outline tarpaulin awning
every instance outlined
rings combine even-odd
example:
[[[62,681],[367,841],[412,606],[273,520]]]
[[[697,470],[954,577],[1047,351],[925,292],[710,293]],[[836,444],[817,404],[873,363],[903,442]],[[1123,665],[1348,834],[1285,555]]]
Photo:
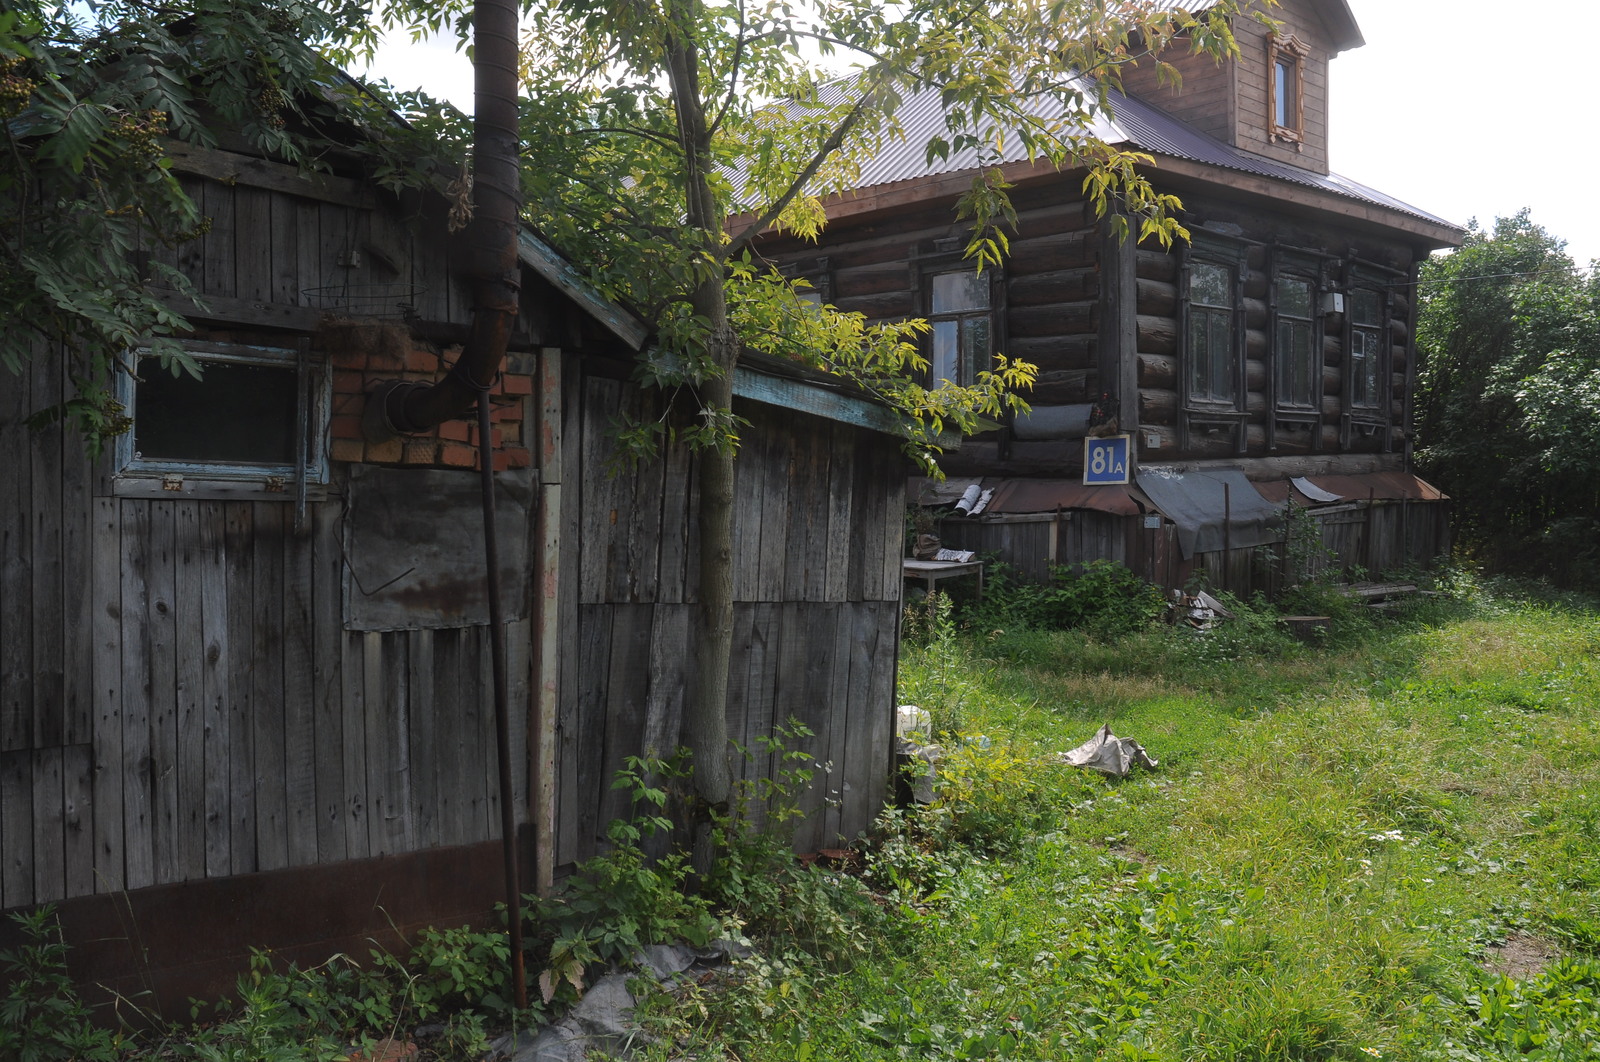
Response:
[[[1279,507],[1262,496],[1240,470],[1234,469],[1178,472],[1154,467],[1138,472],[1138,486],[1167,518],[1177,525],[1177,536],[1183,556],[1188,559],[1198,552],[1213,552],[1225,548],[1247,548],[1278,541],[1282,516]]]

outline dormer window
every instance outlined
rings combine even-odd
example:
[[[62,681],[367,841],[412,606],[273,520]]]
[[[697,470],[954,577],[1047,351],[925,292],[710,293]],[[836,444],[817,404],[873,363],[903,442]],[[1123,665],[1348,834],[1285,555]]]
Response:
[[[1269,38],[1269,105],[1271,140],[1292,142],[1298,145],[1304,140],[1304,84],[1305,62],[1310,52],[1309,46],[1293,35],[1285,38],[1274,35]]]

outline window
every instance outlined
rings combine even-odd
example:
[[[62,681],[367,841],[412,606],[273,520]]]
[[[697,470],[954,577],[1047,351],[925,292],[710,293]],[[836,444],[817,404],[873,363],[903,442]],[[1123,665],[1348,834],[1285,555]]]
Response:
[[[1268,86],[1269,114],[1269,139],[1300,143],[1304,136],[1304,67],[1310,53],[1309,46],[1292,35],[1286,39],[1275,35],[1269,39]]]
[[[142,493],[141,481],[151,489],[187,492],[223,484],[236,494],[240,488],[292,496],[297,476],[317,485],[328,482],[324,448],[328,376],[321,361],[291,349],[250,345],[183,343],[202,368],[198,378],[183,370],[174,375],[147,348],[135,352],[135,373],[123,377],[120,397],[134,425],[118,442],[118,493]]]
[[[1234,272],[1224,265],[1196,260],[1190,267],[1188,340],[1189,368],[1189,399],[1196,404],[1223,406],[1231,410],[1237,406],[1238,388],[1234,352]]]
[[[1276,282],[1276,322],[1274,347],[1278,406],[1280,410],[1320,411],[1321,377],[1321,345],[1316,336],[1314,304],[1315,288],[1312,280],[1291,276],[1278,278]]]
[[[1385,331],[1383,301],[1378,291],[1370,288],[1356,288],[1350,293],[1349,302],[1350,336],[1349,341],[1349,406],[1352,411],[1378,411],[1382,409],[1382,344]]]
[[[1245,245],[1197,230],[1185,255],[1180,276],[1179,328],[1181,397],[1180,448],[1189,449],[1198,443],[1201,436],[1232,438],[1236,451],[1243,453],[1246,442],[1245,361],[1242,303],[1246,256]]]
[[[927,277],[929,316],[931,328],[929,377],[933,387],[946,382],[959,385],[971,385],[978,371],[988,368],[993,349],[989,274],[980,275],[974,267],[932,272]]]

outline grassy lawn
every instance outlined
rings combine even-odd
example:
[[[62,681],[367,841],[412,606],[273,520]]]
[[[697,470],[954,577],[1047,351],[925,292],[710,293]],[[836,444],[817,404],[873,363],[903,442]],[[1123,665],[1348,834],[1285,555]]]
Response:
[[[913,629],[902,666],[901,699],[932,711],[946,750],[939,802],[926,812],[893,817],[866,870],[878,911],[831,935],[774,935],[739,980],[663,1009],[677,1040],[658,1055],[748,1060],[945,1058],[1198,1060],[1600,1058],[1600,663],[1600,615],[1584,606],[1542,604],[1475,591],[1463,599],[1430,599],[1381,624],[1350,615],[1325,646],[1301,647],[1276,634],[1269,618],[1253,613],[1207,635],[1162,627],[1104,641],[1075,631]],[[1145,745],[1161,765],[1120,782],[1048,762],[1106,724]],[[803,909],[790,924],[818,922]]]

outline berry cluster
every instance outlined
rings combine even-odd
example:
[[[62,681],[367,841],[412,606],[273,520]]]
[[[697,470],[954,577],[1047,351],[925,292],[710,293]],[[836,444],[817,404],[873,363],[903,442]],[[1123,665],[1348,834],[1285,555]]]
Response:
[[[19,114],[27,104],[38,84],[20,72],[23,60],[13,57],[6,59],[0,59],[0,117],[9,118]]]

